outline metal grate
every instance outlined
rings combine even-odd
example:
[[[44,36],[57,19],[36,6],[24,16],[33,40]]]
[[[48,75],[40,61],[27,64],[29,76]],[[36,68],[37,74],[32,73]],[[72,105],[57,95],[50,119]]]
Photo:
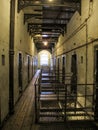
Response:
[[[47,72],[47,74],[42,71],[43,73],[41,73],[37,83],[35,85],[35,102],[36,118],[36,122],[40,122],[40,123],[44,122],[45,123],[54,122],[58,122],[81,121],[94,121],[94,111],[93,107],[94,101],[94,96],[93,91],[91,92],[90,90],[88,93],[87,88],[93,90],[94,85],[92,84],[77,84],[77,91],[76,93],[72,93],[71,90],[71,86],[74,84],[64,84],[62,80],[62,74],[57,75],[57,73],[54,73],[49,70],[49,72]]]
[[[41,124],[39,128],[39,130],[97,130],[98,129],[94,124],[90,122],[85,122],[87,123],[83,122],[81,123],[77,122],[77,123],[72,122],[74,123],[64,124],[63,123],[57,124],[58,123],[52,124]]]

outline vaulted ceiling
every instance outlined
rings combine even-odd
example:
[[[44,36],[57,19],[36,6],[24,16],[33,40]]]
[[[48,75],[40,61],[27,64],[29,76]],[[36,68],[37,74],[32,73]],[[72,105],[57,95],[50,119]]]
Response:
[[[80,13],[81,7],[81,0],[18,0],[18,11],[19,13],[22,9],[24,12],[24,24],[27,23],[28,27],[28,31],[29,33],[33,38],[36,46],[38,50],[41,49],[52,49],[57,41],[58,41],[58,37],[62,34],[66,33],[66,26],[69,21],[76,10],[78,10]],[[49,42],[48,43],[47,45],[42,44],[45,42]]]

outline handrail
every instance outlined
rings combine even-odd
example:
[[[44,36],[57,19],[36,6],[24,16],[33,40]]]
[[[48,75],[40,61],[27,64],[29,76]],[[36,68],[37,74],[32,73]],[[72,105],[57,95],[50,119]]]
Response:
[[[69,111],[74,112],[73,115],[76,116],[80,113],[76,113],[79,111],[84,111],[85,109],[85,113],[89,115],[90,116],[92,116],[88,113],[87,109],[89,108],[92,111],[94,111],[93,108],[93,105],[92,105],[92,106],[88,107],[86,103],[87,103],[87,100],[91,102],[93,104],[94,103],[94,94],[92,93],[86,93],[87,91],[87,86],[94,86],[92,87],[88,87],[90,88],[94,88],[95,83],[68,83],[65,81],[69,79],[66,79],[67,77],[70,78],[72,77],[69,75],[65,75],[64,81],[66,82],[57,82],[57,81],[56,79],[54,83],[50,82],[52,86],[54,90],[54,93],[58,102],[62,103],[62,101],[64,106],[61,106],[61,108],[64,114],[64,121],[68,120],[67,119],[67,116],[70,116]],[[35,111],[36,115],[35,120],[37,122],[39,121],[40,113],[40,99],[43,100],[43,94],[42,96],[41,94],[41,88],[43,84],[44,83],[41,83],[42,78],[43,74],[42,76],[42,69],[41,71],[37,77],[35,83]],[[81,86],[83,86],[83,89],[84,89],[82,94],[82,96],[80,92],[80,95],[76,93],[72,93],[71,90],[71,86],[74,85],[78,87],[82,88]],[[68,103],[70,103],[71,101],[74,105],[74,107],[68,107]],[[51,80],[50,81],[52,80],[54,76],[56,77],[58,75],[50,75],[50,77],[53,77],[49,79]],[[83,98],[84,102],[84,104],[82,104],[82,100],[81,102],[80,98]],[[77,102],[79,106],[79,102],[81,104],[80,108],[77,107]],[[50,100],[47,96],[45,98]],[[60,78],[64,77],[62,76],[58,77]],[[63,93],[64,95],[61,94]],[[41,99],[41,95],[42,97]],[[47,79],[47,76],[46,77]]]

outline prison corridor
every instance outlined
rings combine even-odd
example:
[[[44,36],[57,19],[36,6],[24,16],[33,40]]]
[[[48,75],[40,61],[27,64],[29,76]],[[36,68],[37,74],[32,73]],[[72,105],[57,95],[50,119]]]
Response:
[[[4,125],[2,128],[2,130],[96,130],[98,129],[93,119],[93,112],[91,106],[87,107],[83,107],[81,103],[83,99],[83,95],[77,98],[80,98],[76,100],[76,97],[73,98],[73,95],[67,94],[67,90],[66,85],[59,81],[57,75],[51,71],[46,72],[42,70],[38,70],[27,88],[18,102],[15,107],[15,111],[13,115],[9,117],[7,121],[5,121]],[[82,98],[80,101],[79,99],[82,97]]]

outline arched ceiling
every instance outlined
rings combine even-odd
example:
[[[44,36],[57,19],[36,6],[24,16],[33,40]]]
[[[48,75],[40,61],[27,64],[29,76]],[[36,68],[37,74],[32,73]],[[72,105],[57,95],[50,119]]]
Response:
[[[38,50],[41,49],[52,49],[52,48],[58,40],[58,38],[60,35],[61,34],[63,35],[66,31],[66,26],[69,21],[76,10],[78,10],[80,13],[81,7],[81,0],[18,0],[18,11],[19,13],[22,9],[24,12],[24,24],[27,23],[28,27],[28,31],[29,33],[34,39],[35,44]],[[46,46],[42,43],[45,41],[49,42],[48,43],[48,45]]]

